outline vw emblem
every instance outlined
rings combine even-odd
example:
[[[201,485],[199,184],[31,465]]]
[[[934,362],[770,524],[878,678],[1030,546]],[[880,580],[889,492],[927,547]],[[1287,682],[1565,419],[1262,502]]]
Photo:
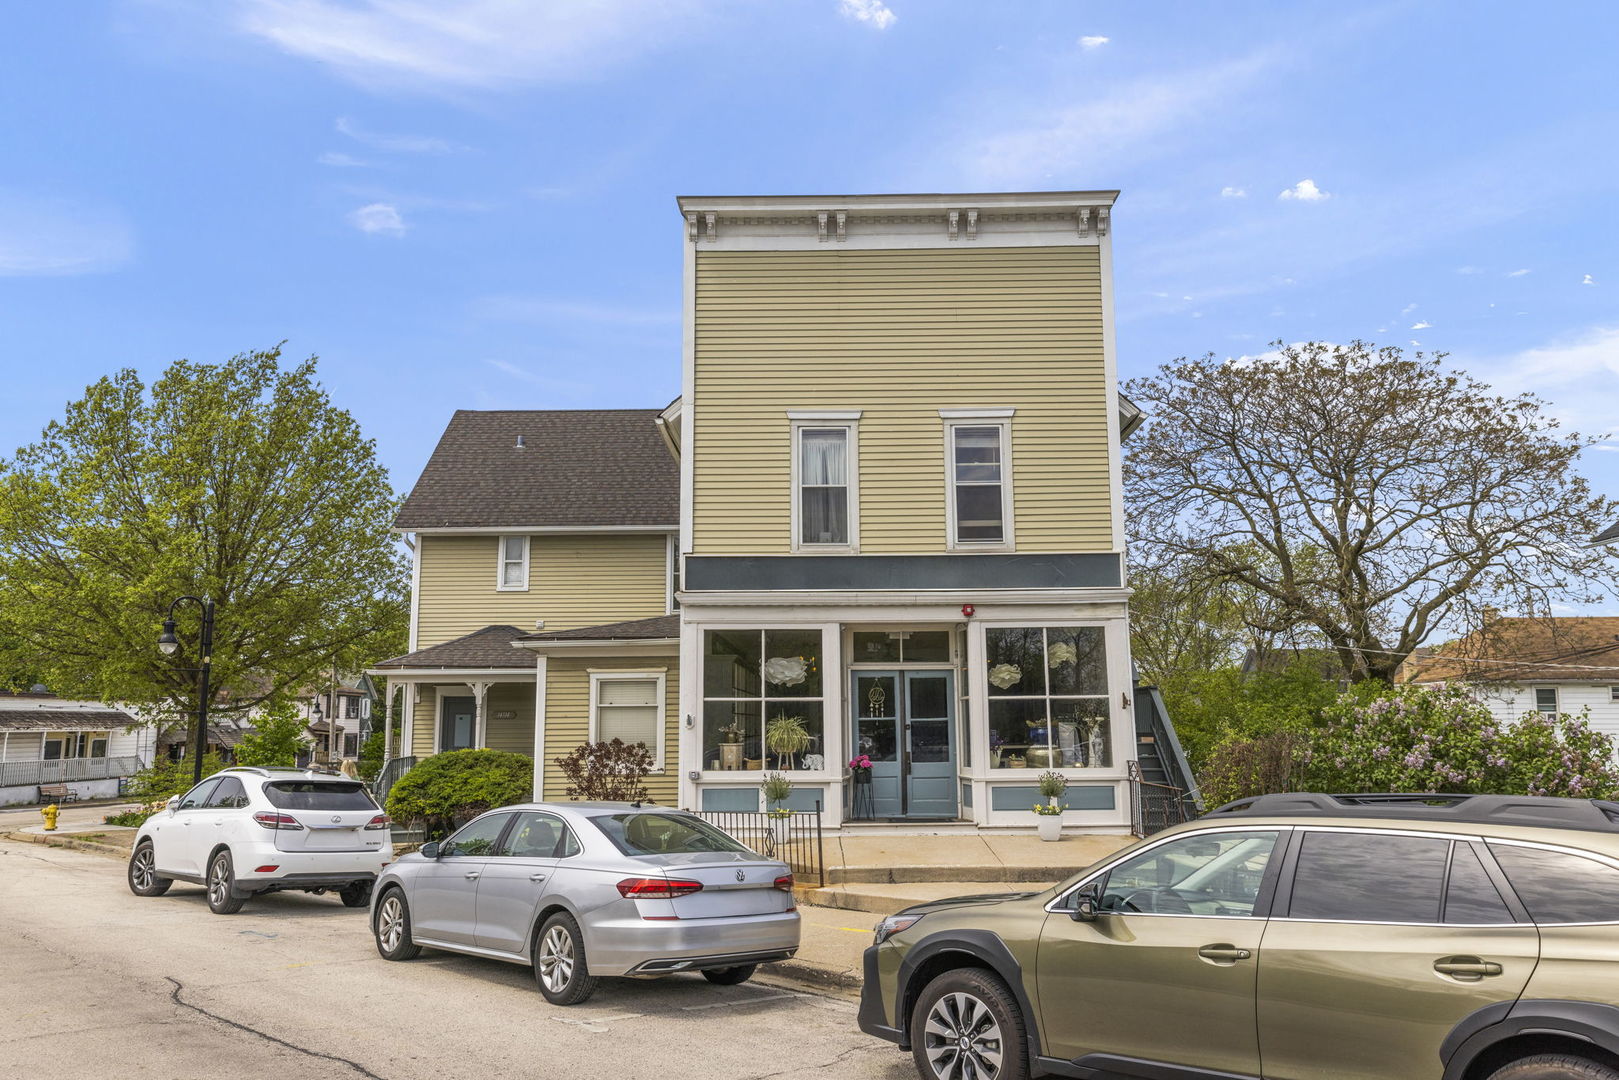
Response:
[[[739,882],[743,882],[745,879],[745,872],[740,869],[736,871],[736,880]]]
[[[333,816],[330,821],[335,824],[341,823],[341,816]]]

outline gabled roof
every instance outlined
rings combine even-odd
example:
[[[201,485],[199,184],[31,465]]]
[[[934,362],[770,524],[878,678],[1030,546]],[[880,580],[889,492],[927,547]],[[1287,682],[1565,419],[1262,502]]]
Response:
[[[514,626],[501,624],[489,626],[461,637],[380,662],[375,667],[382,670],[416,669],[420,668],[437,669],[483,668],[498,669],[524,668],[532,665],[531,654],[521,653],[513,648],[513,643],[525,636],[525,631]]]
[[[1466,636],[1429,651],[1413,653],[1401,667],[1396,681],[1423,683],[1456,680],[1483,682],[1611,682],[1619,679],[1619,617],[1586,616],[1547,618],[1495,618]]]
[[[564,410],[456,411],[395,521],[395,528],[405,531],[463,528],[674,527],[678,521],[678,467],[656,425],[659,409],[621,409],[613,410]]]
[[[649,618],[560,631],[525,634],[522,640],[527,643],[574,641],[621,641],[677,639],[680,635],[680,615],[673,614]]]
[[[46,731],[121,730],[138,722],[136,718],[123,710],[100,703],[63,699],[47,692],[0,692],[0,731]]]
[[[1615,543],[1619,543],[1619,521],[1615,524],[1597,535],[1594,539],[1593,544]]]

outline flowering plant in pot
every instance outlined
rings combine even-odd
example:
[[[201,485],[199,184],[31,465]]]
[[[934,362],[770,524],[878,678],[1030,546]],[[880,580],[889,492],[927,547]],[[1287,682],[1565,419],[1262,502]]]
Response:
[[[1060,839],[1063,812],[1067,807],[1058,800],[1065,794],[1068,784],[1066,778],[1056,771],[1045,771],[1037,779],[1039,792],[1047,801],[1033,805],[1033,811],[1038,817],[1037,825],[1041,839],[1053,843]]]
[[[868,783],[870,779],[873,764],[869,756],[865,754],[859,754],[847,763],[855,783]]]
[[[793,784],[783,773],[767,773],[760,785],[767,805],[767,813],[770,820],[773,838],[778,846],[785,844],[788,838],[789,824],[793,812],[784,805],[793,790]]]

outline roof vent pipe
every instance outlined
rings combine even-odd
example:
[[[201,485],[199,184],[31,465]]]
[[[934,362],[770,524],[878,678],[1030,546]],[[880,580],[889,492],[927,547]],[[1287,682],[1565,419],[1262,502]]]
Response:
[[[521,435],[517,435],[516,438],[515,448],[520,449],[525,448],[525,436]]]

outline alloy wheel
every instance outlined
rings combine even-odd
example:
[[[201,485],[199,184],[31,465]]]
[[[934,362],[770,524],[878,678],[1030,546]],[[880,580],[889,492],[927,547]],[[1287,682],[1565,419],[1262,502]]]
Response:
[[[941,997],[929,1012],[924,1031],[926,1057],[937,1080],[993,1080],[1000,1075],[1003,1057],[1001,1028],[988,1006],[973,994],[954,992]]]
[[[379,918],[379,935],[386,950],[392,952],[396,950],[402,940],[404,932],[404,912],[402,903],[397,895],[390,894],[383,902]]]
[[[539,973],[543,986],[552,993],[562,993],[572,979],[575,963],[572,937],[564,926],[552,926],[545,934],[538,954]]]
[[[136,852],[132,869],[132,875],[137,888],[143,890],[149,889],[153,886],[156,875],[154,861],[150,846],[144,846]]]
[[[228,859],[222,855],[215,859],[209,878],[208,895],[210,902],[218,908],[225,905],[230,896],[230,869]]]

